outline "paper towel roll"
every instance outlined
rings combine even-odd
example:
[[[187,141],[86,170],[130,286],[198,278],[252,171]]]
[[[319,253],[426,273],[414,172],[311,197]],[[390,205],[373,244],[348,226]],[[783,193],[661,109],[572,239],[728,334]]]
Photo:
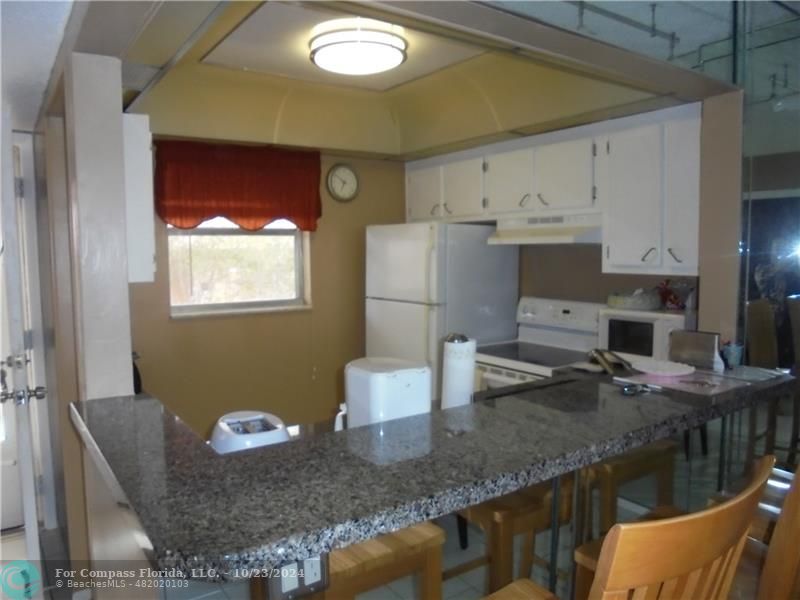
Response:
[[[469,339],[465,342],[458,343],[450,342],[444,342],[441,408],[446,409],[471,403],[471,396],[474,391],[476,340]]]

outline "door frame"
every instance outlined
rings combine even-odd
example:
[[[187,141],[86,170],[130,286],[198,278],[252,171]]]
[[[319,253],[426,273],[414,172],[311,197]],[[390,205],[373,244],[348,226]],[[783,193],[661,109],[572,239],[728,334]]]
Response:
[[[31,387],[46,384],[45,348],[39,264],[38,225],[37,218],[38,204],[33,139],[33,133],[14,131],[11,136],[15,154],[15,177],[21,180],[21,186],[22,198],[17,197],[18,216],[21,232],[21,272],[23,287],[23,307],[26,322],[25,345],[29,354],[28,377]],[[37,477],[37,498],[39,505],[42,528],[48,530],[58,527],[55,490],[54,462],[50,432],[50,409],[48,400],[39,400],[31,403],[31,423],[33,430],[35,472]]]

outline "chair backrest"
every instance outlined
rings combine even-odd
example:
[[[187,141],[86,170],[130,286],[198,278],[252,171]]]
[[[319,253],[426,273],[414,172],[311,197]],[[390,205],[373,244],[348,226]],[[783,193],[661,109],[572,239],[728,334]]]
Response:
[[[774,311],[768,299],[763,298],[747,302],[747,330],[746,334],[748,358],[747,364],[754,366],[769,368],[778,368],[778,345]]]
[[[763,570],[760,578],[758,596],[758,600],[787,600],[792,597],[793,588],[797,585],[800,574],[800,467],[795,474],[789,491],[784,500],[769,546]]]
[[[635,600],[651,600],[679,598],[713,600],[726,598],[746,540],[747,532],[758,505],[759,500],[774,463],[774,457],[768,456],[759,461],[752,481],[743,492],[724,503],[702,511],[684,516],[654,521],[614,525],[604,540],[589,598],[593,600],[626,600],[631,597]]]

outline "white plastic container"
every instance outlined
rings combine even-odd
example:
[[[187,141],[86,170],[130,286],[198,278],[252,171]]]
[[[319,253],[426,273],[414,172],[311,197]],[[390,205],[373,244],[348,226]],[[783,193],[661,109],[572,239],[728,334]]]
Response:
[[[346,409],[348,428],[357,427],[409,416],[430,412],[431,408],[431,371],[426,363],[389,358],[361,358],[348,363],[345,369],[345,381]]]
[[[227,414],[220,418],[214,428],[210,442],[215,451],[222,454],[288,441],[290,437],[283,421],[273,414],[259,411],[238,411]]]

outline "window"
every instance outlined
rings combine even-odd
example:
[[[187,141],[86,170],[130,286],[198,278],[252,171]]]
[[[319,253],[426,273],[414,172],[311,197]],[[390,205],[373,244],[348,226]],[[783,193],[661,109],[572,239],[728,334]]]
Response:
[[[195,229],[183,230],[168,226],[168,243],[171,311],[173,316],[200,314],[242,312],[304,306],[307,302],[307,234],[300,231],[289,221],[278,219],[257,232],[244,231],[226,219],[219,217],[205,222]]]

